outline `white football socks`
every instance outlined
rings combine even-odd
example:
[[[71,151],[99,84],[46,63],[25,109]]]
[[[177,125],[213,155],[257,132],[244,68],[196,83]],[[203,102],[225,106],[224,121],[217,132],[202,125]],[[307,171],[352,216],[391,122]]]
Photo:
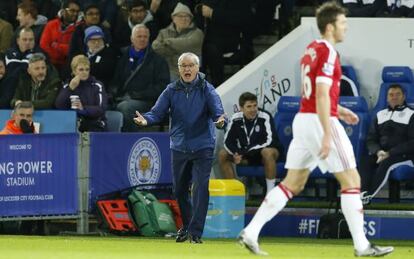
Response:
[[[253,240],[257,241],[261,230],[265,223],[269,221],[278,213],[285,207],[288,200],[292,198],[292,193],[285,187],[281,184],[274,188],[268,193],[251,221],[244,230],[247,236]]]
[[[365,249],[369,246],[369,241],[368,241],[364,232],[364,215],[362,202],[360,198],[360,193],[359,189],[351,189],[342,191],[341,196],[341,208],[347,222],[353,241],[355,250],[361,251]]]

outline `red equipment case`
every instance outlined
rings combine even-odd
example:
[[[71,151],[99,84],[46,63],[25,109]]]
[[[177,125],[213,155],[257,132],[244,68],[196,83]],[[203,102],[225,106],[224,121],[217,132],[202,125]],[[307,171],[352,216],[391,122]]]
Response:
[[[118,232],[131,233],[137,232],[137,229],[130,218],[129,214],[126,200],[102,200],[97,202],[97,205],[100,212],[108,226],[110,231]]]

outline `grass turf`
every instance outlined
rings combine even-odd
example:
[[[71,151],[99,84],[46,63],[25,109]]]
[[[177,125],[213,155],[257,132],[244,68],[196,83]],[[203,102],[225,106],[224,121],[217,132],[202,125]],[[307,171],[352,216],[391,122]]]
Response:
[[[170,238],[117,237],[90,237],[68,236],[5,236],[0,236],[0,258],[10,259],[19,258],[29,259],[68,258],[102,259],[109,258],[209,258],[251,258],[252,256],[247,250],[243,249],[232,239],[205,239],[204,244],[176,243]],[[261,238],[262,249],[270,253],[269,258],[353,258],[353,251],[351,240],[329,240],[298,238]],[[386,258],[414,258],[414,241],[381,241],[375,243],[395,246],[395,252]]]

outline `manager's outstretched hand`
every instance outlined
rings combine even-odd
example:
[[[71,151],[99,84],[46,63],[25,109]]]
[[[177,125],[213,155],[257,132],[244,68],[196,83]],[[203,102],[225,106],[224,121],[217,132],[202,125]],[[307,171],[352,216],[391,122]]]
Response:
[[[136,124],[140,126],[145,126],[147,125],[147,121],[137,110],[136,113],[136,117],[133,119]]]
[[[218,128],[222,128],[224,126],[226,114],[222,114],[217,120],[218,121],[214,122],[216,127]]]

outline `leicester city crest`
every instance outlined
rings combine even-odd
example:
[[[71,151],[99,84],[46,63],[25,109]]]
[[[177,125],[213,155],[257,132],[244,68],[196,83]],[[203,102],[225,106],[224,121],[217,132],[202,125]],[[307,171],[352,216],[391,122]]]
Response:
[[[128,162],[128,178],[131,186],[135,186],[140,184],[144,184],[157,183],[159,179],[161,172],[161,155],[157,145],[153,140],[147,137],[143,137],[136,142],[133,146],[130,152]]]

